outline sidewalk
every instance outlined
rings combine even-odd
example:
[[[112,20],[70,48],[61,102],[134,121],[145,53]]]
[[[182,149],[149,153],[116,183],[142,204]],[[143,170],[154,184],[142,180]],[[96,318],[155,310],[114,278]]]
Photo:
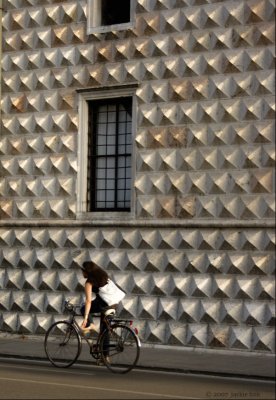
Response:
[[[162,370],[167,370],[198,373],[241,375],[246,377],[275,378],[275,355],[258,352],[251,353],[239,351],[234,351],[184,348],[180,347],[166,346],[153,346],[142,344],[140,357],[138,366],[142,368],[148,368]],[[0,357],[9,357],[35,359],[46,359],[43,344],[44,336],[23,336],[14,334],[0,333]],[[84,344],[78,361],[84,362],[93,363],[94,359],[90,355],[86,344]]]

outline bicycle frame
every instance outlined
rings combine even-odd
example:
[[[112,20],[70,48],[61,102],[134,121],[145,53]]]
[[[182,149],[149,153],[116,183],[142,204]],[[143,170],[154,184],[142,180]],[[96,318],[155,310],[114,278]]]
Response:
[[[70,314],[67,319],[54,322],[49,328],[46,333],[44,343],[44,348],[49,361],[56,367],[64,368],[69,367],[76,362],[81,352],[83,338],[88,345],[90,350],[90,355],[97,360],[97,365],[105,365],[111,372],[118,373],[126,373],[132,370],[136,366],[139,359],[141,345],[137,330],[132,327],[132,321],[128,319],[115,318],[115,310],[111,307],[104,309],[102,313],[92,314],[96,317],[101,317],[101,330],[99,334],[95,335],[87,336],[79,324],[76,317],[80,317],[81,313],[79,312],[80,306],[72,304],[68,301],[65,301],[65,308]]]
[[[107,329],[111,332],[113,325],[128,325],[129,327],[137,337],[138,345],[141,348],[141,343],[136,331],[131,327],[132,321],[126,319],[116,318],[99,314],[94,314],[94,317],[102,318],[107,328],[98,334],[97,337],[88,337],[82,333],[81,327],[80,327],[75,318],[75,317],[80,315],[75,311],[78,306],[74,306],[67,302],[66,303],[66,308],[71,314],[71,315],[68,321],[76,330],[80,339],[81,343],[85,340],[90,349],[90,353],[95,359],[99,359],[101,356],[99,345],[102,336]]]

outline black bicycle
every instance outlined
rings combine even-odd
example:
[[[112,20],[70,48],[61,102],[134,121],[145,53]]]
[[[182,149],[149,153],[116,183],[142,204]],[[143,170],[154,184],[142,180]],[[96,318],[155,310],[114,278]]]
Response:
[[[101,317],[105,320],[106,328],[102,333],[92,336],[84,335],[75,318],[80,315],[80,306],[70,303],[70,301],[65,301],[65,310],[70,313],[69,319],[56,322],[52,324],[46,333],[44,343],[44,349],[49,360],[55,367],[64,368],[69,367],[76,362],[81,352],[83,339],[89,346],[91,356],[96,359],[98,364],[103,363],[108,369],[114,373],[127,373],[135,367],[139,358],[141,344],[136,331],[132,327],[132,320],[115,318],[116,310],[111,308],[105,309]]]

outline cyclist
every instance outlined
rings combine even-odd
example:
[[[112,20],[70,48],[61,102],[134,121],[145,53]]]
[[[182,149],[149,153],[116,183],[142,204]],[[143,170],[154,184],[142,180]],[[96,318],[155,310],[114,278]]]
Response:
[[[82,269],[84,278],[86,279],[85,288],[85,303],[81,309],[81,313],[84,317],[81,327],[84,333],[91,331],[97,331],[96,327],[93,322],[93,313],[101,313],[105,309],[112,306],[116,307],[120,301],[124,298],[125,294],[109,277],[106,272],[92,261],[88,261],[83,263]],[[104,319],[101,317],[100,332],[102,332],[105,328]],[[96,294],[96,296],[92,301],[92,292]]]

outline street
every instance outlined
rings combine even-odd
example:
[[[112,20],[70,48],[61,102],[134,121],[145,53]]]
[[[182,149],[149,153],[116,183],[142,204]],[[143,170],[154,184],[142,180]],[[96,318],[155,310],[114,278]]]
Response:
[[[86,365],[75,365],[68,369],[58,369],[43,361],[8,359],[1,358],[0,363],[0,399],[7,399],[260,399],[275,399],[274,385],[272,381],[210,376],[195,374],[187,374],[171,372],[164,372],[149,370],[135,370],[125,375],[117,375],[110,372],[104,367],[98,367]]]

